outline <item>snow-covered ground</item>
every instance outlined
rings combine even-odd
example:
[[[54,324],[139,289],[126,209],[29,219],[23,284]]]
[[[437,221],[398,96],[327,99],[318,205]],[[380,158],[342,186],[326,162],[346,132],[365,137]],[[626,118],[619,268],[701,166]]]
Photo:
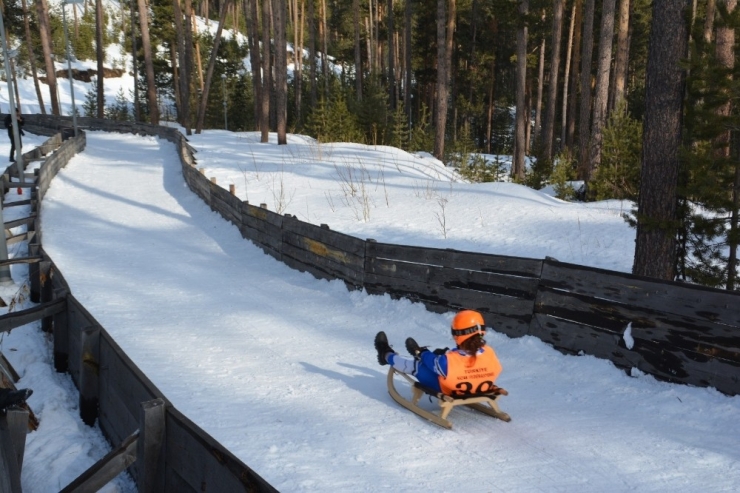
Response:
[[[508,424],[465,410],[452,411],[453,431],[443,430],[401,408],[386,395],[385,368],[377,365],[371,341],[378,330],[385,330],[398,349],[407,335],[431,346],[448,346],[450,314],[434,314],[411,302],[347,291],[342,282],[326,282],[287,268],[242,238],[236,228],[212,211],[185,186],[173,145],[159,139],[89,132],[87,149],[56,177],[42,205],[43,244],[68,281],[73,292],[173,404],[281,491],[597,491],[735,491],[740,481],[740,400],[710,390],[658,382],[648,376],[629,377],[606,361],[590,357],[565,356],[532,337],[512,339],[492,331],[488,337],[505,367],[497,383],[511,392],[500,404],[514,419]],[[282,188],[286,212],[361,238],[533,257],[545,256],[619,270],[630,270],[634,234],[618,215],[624,204],[569,204],[514,184],[467,185],[433,160],[410,156],[393,149],[340,144],[320,146],[303,137],[291,137],[288,147],[256,143],[255,135],[212,131],[192,138],[199,166],[225,187],[234,182],[239,196],[275,209]],[[65,484],[65,467],[48,464],[47,447],[88,448],[77,456],[75,467],[103,454],[75,414],[57,388],[48,396],[41,382],[54,379],[69,387],[67,376],[53,374],[41,349],[26,357],[21,347],[41,335],[31,325],[6,336],[0,347],[23,375],[20,386],[38,387],[29,401],[43,422],[67,420],[73,432],[42,430],[29,434],[24,474],[25,491],[54,491]],[[347,169],[353,166],[360,198],[363,180],[370,209],[366,219],[345,195]],[[446,238],[440,222],[440,199],[445,198]],[[132,486],[122,481],[110,488],[123,492]]]

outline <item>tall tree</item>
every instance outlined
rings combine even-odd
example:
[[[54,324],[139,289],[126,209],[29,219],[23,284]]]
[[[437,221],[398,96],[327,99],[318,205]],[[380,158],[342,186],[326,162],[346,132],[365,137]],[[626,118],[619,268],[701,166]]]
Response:
[[[626,81],[629,56],[629,39],[628,35],[629,31],[630,15],[630,0],[620,0],[619,9],[619,17],[617,33],[617,49],[614,67],[614,85],[612,103],[612,108],[616,108],[625,95]]]
[[[387,19],[388,41],[388,77],[387,81],[388,85],[389,103],[391,111],[396,109],[396,92],[395,63],[394,35],[395,35],[394,23],[393,0],[387,0]]]
[[[316,62],[316,33],[315,10],[315,0],[307,0],[308,4],[308,18],[309,40],[308,53],[309,51],[309,86],[311,107],[315,108],[317,104],[317,94],[316,75],[317,71]]]
[[[734,290],[737,282],[738,250],[738,244],[740,240],[740,185],[740,165],[736,159],[734,165],[734,179],[732,183],[729,232],[727,240],[728,248],[727,282],[726,286],[728,290]],[[716,46],[715,51],[717,60],[721,67],[726,70],[731,80],[735,65],[735,47],[736,35],[734,29],[724,23],[716,29]],[[727,129],[719,134],[715,140],[714,147],[719,158],[731,158],[731,131]],[[733,97],[728,90],[723,96],[724,102],[717,109],[717,115],[725,121],[729,120],[732,110],[732,103]],[[721,0],[723,9],[729,17],[734,12],[737,6],[737,0]]]
[[[103,36],[104,24],[102,0],[96,0],[96,25],[95,29],[96,43],[97,75],[97,118],[105,118],[105,105],[104,82],[105,77],[104,68],[104,55]]]
[[[579,82],[580,80],[578,68],[581,62],[581,52],[579,48],[581,45],[581,31],[580,27],[582,20],[583,8],[583,0],[575,0],[574,5],[574,14],[575,18],[574,23],[575,27],[573,41],[573,60],[572,62],[573,70],[571,71],[569,85],[573,95],[567,99],[568,111],[568,116],[567,127],[565,135],[565,143],[570,149],[574,145],[578,105]]]
[[[581,61],[580,98],[579,135],[579,174],[581,178],[587,177],[589,168],[589,150],[591,99],[591,70],[593,51],[593,28],[594,20],[595,0],[585,0],[582,33]]]
[[[218,26],[214,37],[212,50],[207,68],[204,88],[201,96],[196,127],[196,135],[202,132],[207,106],[208,97],[212,81],[213,73],[218,56],[217,56],[222,36],[223,28],[228,10],[233,0],[224,0],[221,5],[221,9],[220,13]]]
[[[596,84],[594,94],[592,126],[591,133],[589,162],[585,178],[587,182],[600,164],[603,141],[603,128],[606,123],[608,102],[610,71],[614,30],[615,12],[615,6],[616,0],[603,0],[602,11]]]
[[[145,0],[138,0],[139,17],[140,29],[142,41],[142,47],[144,51],[145,65],[147,84],[147,100],[151,125],[159,125],[159,117],[157,95],[154,70],[152,51],[149,33],[149,20],[148,9]]]
[[[56,74],[53,60],[53,53],[51,47],[51,34],[50,23],[48,15],[48,5],[46,0],[39,0],[36,4],[39,23],[39,30],[42,48],[46,65],[46,75],[49,88],[52,115],[60,116],[60,108],[57,93],[57,87]]]
[[[547,103],[542,141],[543,145],[543,157],[548,161],[552,161],[553,151],[554,127],[556,115],[556,107],[558,88],[558,79],[560,64],[560,52],[562,33],[564,6],[564,0],[554,0],[553,9],[552,32],[552,46],[550,68],[550,79],[548,89]]]
[[[273,3],[275,55],[275,75],[276,107],[277,141],[278,145],[287,145],[287,54],[286,31],[286,21],[287,11],[286,0],[274,0]]]
[[[259,125],[261,133],[261,142],[266,144],[269,140],[270,112],[270,100],[272,85],[271,51],[270,20],[270,0],[262,0],[262,67],[262,99],[261,110],[259,118]]]
[[[245,0],[244,10],[246,18],[246,23],[248,27],[248,37],[254,99],[253,97],[255,122],[259,125],[260,119],[259,117],[261,109],[261,93],[262,89],[261,82],[261,65],[259,45],[259,35],[258,0]]]
[[[29,18],[30,14],[27,8],[26,0],[22,0],[22,5],[24,21],[24,28],[25,42],[28,53],[30,67],[39,106],[41,114],[46,114],[46,109],[44,104],[39,82],[35,57],[32,40]]]
[[[435,105],[435,129],[434,156],[443,161],[444,155],[447,113],[448,107],[450,72],[456,16],[456,0],[437,0],[437,66],[438,64]],[[450,4],[447,9],[445,3]]]
[[[563,82],[563,94],[561,114],[561,146],[568,146],[566,139],[567,137],[568,110],[569,90],[571,65],[573,50],[573,46],[577,6],[577,2],[574,2],[572,8],[570,19],[568,40],[567,45]]]
[[[653,5],[648,55],[646,85],[646,105],[643,130],[643,150],[640,189],[638,201],[636,242],[633,274],[668,280],[674,279],[675,275],[677,216],[677,195],[684,87],[684,70],[680,63],[687,53],[688,30],[686,12],[690,0],[654,0]]]
[[[360,4],[359,0],[353,0],[353,15],[354,37],[354,55],[356,99],[360,102],[362,99],[362,92],[363,78],[361,52],[360,23]]]
[[[514,156],[512,170],[512,176],[518,179],[523,179],[525,172],[525,155],[527,147],[526,137],[529,120],[526,107],[526,91],[527,47],[528,29],[526,18],[529,12],[529,0],[519,0],[519,25],[517,26],[516,45],[516,112],[515,135]]]
[[[134,122],[141,122],[140,102],[138,85],[138,52],[136,40],[136,16],[134,7],[136,3],[132,0],[130,0],[131,33],[132,49],[132,64],[134,81],[137,81],[134,85]],[[187,134],[190,135],[190,130],[188,125],[187,130]]]

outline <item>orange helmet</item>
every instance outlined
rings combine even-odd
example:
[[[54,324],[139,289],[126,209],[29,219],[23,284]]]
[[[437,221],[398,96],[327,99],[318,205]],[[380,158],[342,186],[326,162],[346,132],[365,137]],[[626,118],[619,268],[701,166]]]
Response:
[[[479,312],[471,310],[464,310],[457,313],[453,319],[451,326],[451,332],[455,341],[458,346],[466,340],[476,334],[485,335],[485,326],[483,317]]]

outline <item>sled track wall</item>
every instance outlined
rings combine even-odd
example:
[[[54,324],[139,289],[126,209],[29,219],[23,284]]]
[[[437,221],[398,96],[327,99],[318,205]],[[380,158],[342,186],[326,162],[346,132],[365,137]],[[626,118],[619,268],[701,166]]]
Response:
[[[364,240],[333,231],[325,223],[318,226],[241,201],[208,179],[203,169],[197,169],[192,149],[182,135],[173,128],[126,124],[83,118],[81,124],[94,128],[157,135],[176,143],[186,182],[211,208],[236,225],[244,237],[259,246],[268,254],[294,268],[324,279],[342,279],[350,289],[365,289],[372,294],[387,294],[423,303],[430,311],[441,312],[470,308],[480,310],[491,327],[512,337],[532,335],[569,354],[588,354],[611,360],[616,366],[626,369],[636,368],[661,380],[715,388],[728,395],[740,394],[740,309],[740,293],[675,282],[662,281],[611,271],[558,262],[554,259],[530,259],[451,250],[379,243],[371,239]],[[623,335],[629,323],[634,344],[627,348]]]
[[[326,225],[314,225],[241,201],[208,179],[196,166],[194,151],[177,129],[78,117],[79,126],[89,129],[157,136],[175,143],[187,185],[213,209],[238,227],[242,235],[281,262],[325,280],[343,279],[347,287],[423,303],[429,310],[442,313],[468,307],[481,311],[492,328],[513,337],[532,335],[569,354],[589,354],[608,359],[621,368],[635,368],[666,381],[713,387],[728,395],[740,394],[740,311],[736,309],[740,294],[681,283],[658,281],[622,273],[562,263],[554,259],[542,260],[381,243],[334,232]],[[81,412],[87,423],[98,417],[101,428],[113,445],[119,443],[138,426],[141,403],[158,397],[166,401],[166,440],[162,467],[158,469],[153,491],[200,491],[207,485],[211,491],[274,491],[272,487],[171,406],[92,317],[73,297],[58,270],[46,256],[31,272],[32,296],[43,302],[66,299],[66,310],[42,321],[42,329],[54,332],[55,364],[60,371],[69,371],[80,390]],[[55,175],[84,144],[84,135],[66,141],[45,163],[36,182],[39,201]],[[47,128],[70,136],[70,118],[28,114],[25,127]],[[150,491],[151,482],[144,484],[136,463],[130,469],[141,491]],[[91,387],[86,381],[85,367],[102,369]],[[630,322],[634,346],[627,348],[623,334]],[[82,347],[94,347],[92,360]],[[37,243],[28,249],[43,254]]]
[[[40,255],[44,260],[29,266],[30,300],[45,307],[47,303],[63,303],[63,309],[57,309],[55,314],[42,319],[42,330],[53,333],[55,370],[69,373],[80,392],[80,414],[85,424],[92,425],[97,421],[104,435],[114,447],[142,429],[147,406],[154,402],[164,403],[164,434],[159,455],[144,461],[145,453],[139,445],[137,460],[128,469],[141,492],[190,492],[215,491],[276,492],[272,486],[176,409],[126,355],[107,332],[72,294],[62,274],[43,250],[37,235],[29,244],[29,255]],[[56,149],[45,161],[38,173],[32,193],[32,204],[38,213],[38,203],[44,196],[53,178],[72,156],[85,148],[85,132],[73,138],[68,119],[34,115],[27,115],[25,129],[35,133],[53,135],[43,146],[43,155]],[[187,159],[192,159],[192,151],[181,134],[170,129],[145,125],[129,125],[79,118],[80,125],[88,128],[159,136],[174,142]],[[0,328],[4,322],[10,316],[1,316]],[[33,152],[41,153],[38,147]]]

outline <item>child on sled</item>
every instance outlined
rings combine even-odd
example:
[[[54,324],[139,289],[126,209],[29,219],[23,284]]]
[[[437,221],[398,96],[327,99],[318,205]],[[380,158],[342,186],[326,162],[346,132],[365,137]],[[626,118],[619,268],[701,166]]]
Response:
[[[401,356],[392,349],[384,332],[378,332],[375,338],[375,347],[380,365],[390,364],[397,371],[414,376],[420,384],[430,390],[447,395],[458,397],[490,393],[497,388],[494,383],[501,372],[502,367],[494,351],[483,338],[485,334],[485,326],[483,318],[479,312],[471,310],[463,310],[456,314],[451,324],[451,332],[457,346],[455,349],[438,349],[431,351],[426,347],[420,347],[413,338],[406,338],[406,348],[413,358]]]

